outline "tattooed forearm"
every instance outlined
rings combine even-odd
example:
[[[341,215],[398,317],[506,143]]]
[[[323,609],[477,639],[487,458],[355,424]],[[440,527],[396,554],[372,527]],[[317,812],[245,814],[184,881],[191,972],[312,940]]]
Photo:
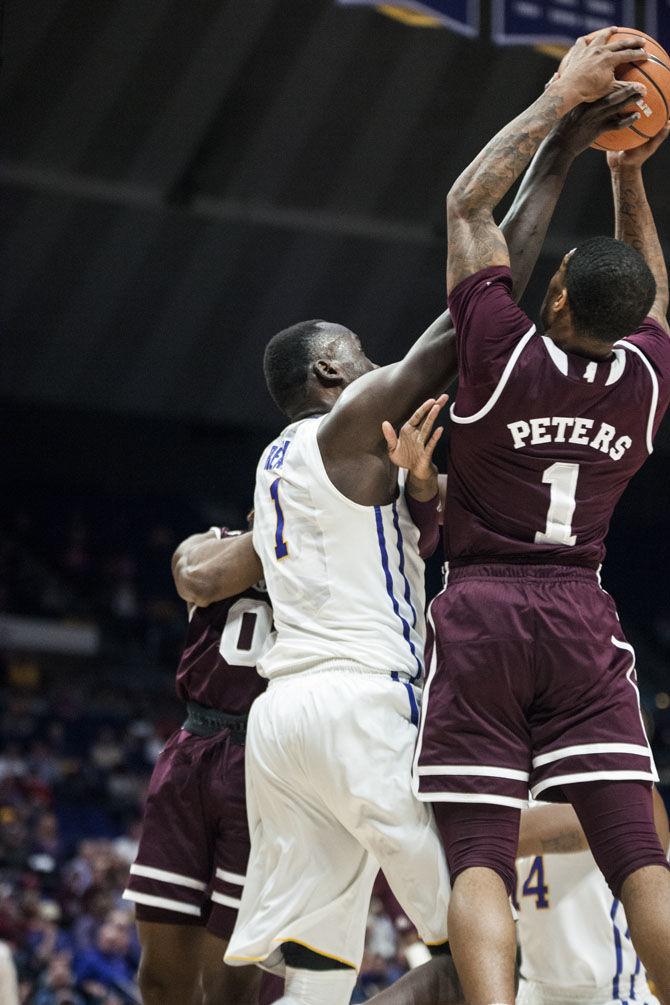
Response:
[[[476,212],[484,209],[493,210],[531,160],[540,144],[563,115],[565,110],[565,101],[560,93],[552,93],[550,88],[525,111],[510,123],[492,139],[454,184],[449,197],[461,212]]]
[[[447,202],[448,224],[448,251],[447,284],[449,291],[463,278],[488,265],[509,265],[509,256],[505,238],[493,219],[493,210],[528,164],[547,135],[571,106],[560,88],[550,88],[525,111],[493,138],[459,178],[450,191]]]
[[[558,200],[577,150],[571,149],[564,137],[550,134],[537,151],[522,181],[513,203],[500,226],[508,246],[510,262],[514,283],[513,294],[516,301],[521,298],[537,261]]]
[[[665,260],[651,209],[647,200],[640,167],[618,169],[612,171],[612,180],[615,208],[615,236],[635,248],[645,259],[656,281],[656,297],[651,314],[664,322],[667,313],[669,296],[668,275]]]

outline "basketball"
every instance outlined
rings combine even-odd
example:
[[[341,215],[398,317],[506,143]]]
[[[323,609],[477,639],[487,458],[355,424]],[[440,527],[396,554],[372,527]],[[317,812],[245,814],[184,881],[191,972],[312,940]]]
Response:
[[[625,150],[639,146],[655,136],[664,126],[670,117],[670,57],[663,47],[647,34],[636,29],[618,28],[608,41],[631,36],[643,37],[648,59],[641,64],[624,64],[615,72],[618,79],[628,82],[642,82],[647,88],[647,93],[625,107],[625,115],[638,110],[641,116],[634,124],[621,130],[614,130],[602,133],[593,144],[594,148],[605,150]]]

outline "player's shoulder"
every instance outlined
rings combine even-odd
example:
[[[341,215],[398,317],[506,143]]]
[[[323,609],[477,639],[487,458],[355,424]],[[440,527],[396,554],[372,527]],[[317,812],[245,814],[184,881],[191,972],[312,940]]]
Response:
[[[294,421],[286,426],[282,430],[266,447],[263,451],[260,458],[257,470],[259,474],[264,471],[271,472],[281,469],[290,457],[289,451],[295,453],[296,444],[308,437],[315,424],[314,420],[320,416],[316,416]]]
[[[616,343],[616,347],[623,347],[633,359],[637,358],[642,367],[653,370],[656,376],[665,382],[670,382],[670,336],[667,327],[649,315],[642,323],[635,332]]]

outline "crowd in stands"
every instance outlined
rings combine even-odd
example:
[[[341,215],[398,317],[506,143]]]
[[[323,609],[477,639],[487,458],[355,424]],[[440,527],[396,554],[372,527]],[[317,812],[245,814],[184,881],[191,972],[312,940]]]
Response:
[[[16,513],[0,530],[0,1000],[3,974],[13,959],[21,1005],[140,1005],[136,977],[139,949],[132,908],[121,896],[137,846],[143,801],[152,767],[164,740],[180,724],[182,711],[174,696],[173,676],[185,627],[185,610],[173,591],[169,557],[181,536],[208,523],[189,513],[178,512],[171,522],[144,509],[97,501],[93,510],[67,508],[47,524],[38,505],[53,512],[47,501]],[[353,1001],[361,1002],[399,976],[406,969],[405,946],[413,937],[381,888],[372,900],[364,965]],[[102,641],[94,656],[14,650],[3,645],[2,617],[15,615],[71,624],[96,624]],[[670,783],[670,708],[656,707],[655,748],[664,780]]]

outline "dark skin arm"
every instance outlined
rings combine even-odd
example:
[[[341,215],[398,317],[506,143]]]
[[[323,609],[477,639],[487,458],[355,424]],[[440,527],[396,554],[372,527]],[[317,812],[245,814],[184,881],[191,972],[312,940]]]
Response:
[[[552,80],[542,95],[527,109],[494,137],[454,184],[447,199],[448,241],[447,285],[448,293],[470,275],[489,266],[510,266],[510,256],[505,236],[494,220],[492,212],[529,163],[543,141],[562,118],[583,102],[593,102],[622,87],[615,79],[614,72],[620,63],[640,61],[646,58],[639,39],[607,42],[614,29],[603,29],[588,43],[585,38],[579,39],[562,64],[561,75]]]
[[[457,370],[456,343],[449,311],[445,311],[425,332],[402,361],[364,375],[348,387],[320,427],[319,444],[328,475],[339,490],[349,498],[363,505],[383,505],[394,499],[398,473],[388,457],[386,442],[381,432],[381,421],[386,420],[396,429],[428,397],[436,398],[455,377]],[[599,103],[591,109],[581,108],[556,125],[537,154],[500,229],[507,240],[515,279],[515,297],[521,297],[539,255],[558,198],[572,162],[604,128],[612,128],[612,116],[618,112],[620,102],[630,100],[631,89],[627,89],[616,105]]]
[[[607,158],[611,173],[615,210],[615,237],[629,244],[643,255],[656,281],[656,297],[649,314],[669,332],[667,317],[669,294],[667,268],[652,212],[647,199],[642,174],[642,166],[664,141],[670,132],[670,128],[666,126],[655,138],[632,150],[610,153]]]
[[[205,533],[192,535],[179,545],[172,558],[172,572],[177,592],[182,599],[199,607],[205,607],[215,602],[234,596],[255,585],[263,576],[262,566],[253,546],[251,532],[221,540],[210,531]]]

